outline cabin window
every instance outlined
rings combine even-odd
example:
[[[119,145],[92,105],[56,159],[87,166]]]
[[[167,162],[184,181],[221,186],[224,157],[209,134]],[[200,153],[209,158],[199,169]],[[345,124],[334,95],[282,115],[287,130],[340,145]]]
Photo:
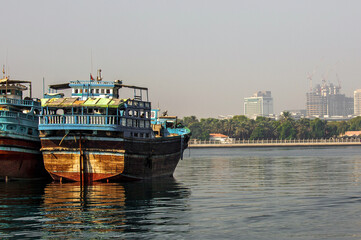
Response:
[[[105,90],[106,89],[101,89],[101,93],[104,94]]]
[[[92,89],[89,91],[93,94],[94,93],[94,89]]]
[[[140,133],[140,137],[143,138],[144,138],[144,134],[142,133]]]
[[[79,89],[79,93],[82,93],[82,89]]]
[[[152,111],[151,114],[151,118],[155,118],[155,111]]]
[[[146,138],[149,138],[150,134],[149,136],[149,133],[146,133]]]
[[[106,93],[109,94],[110,94],[110,89],[106,89]]]
[[[88,114],[92,114],[93,113],[93,109],[92,108],[88,108],[87,111]]]
[[[134,137],[138,137],[138,133],[134,133]]]
[[[140,120],[140,128],[144,128],[144,120]]]
[[[129,110],[128,112],[128,116],[132,116],[133,114],[132,115],[132,110]]]
[[[99,93],[99,89],[96,89],[96,93],[98,94]]]
[[[134,117],[138,117],[138,111],[134,111]]]
[[[80,90],[76,89],[73,91],[77,94],[79,91]]]
[[[133,120],[133,127],[139,127],[139,123],[138,120]]]
[[[28,128],[28,134],[31,135],[33,134],[33,129],[32,128]]]
[[[127,119],[127,127],[132,127],[132,119]]]
[[[124,118],[122,118],[121,126],[122,124],[122,126],[126,126],[126,119]]]

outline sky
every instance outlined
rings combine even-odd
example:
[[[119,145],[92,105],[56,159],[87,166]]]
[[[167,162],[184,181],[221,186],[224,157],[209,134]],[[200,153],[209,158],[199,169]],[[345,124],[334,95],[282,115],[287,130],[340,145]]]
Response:
[[[111,81],[119,79],[125,84],[148,87],[152,108],[158,107],[180,117],[195,115],[199,118],[216,117],[220,115],[243,115],[243,99],[258,91],[272,91],[275,114],[285,110],[306,108],[306,93],[310,88],[311,82],[307,75],[312,75],[312,84],[321,83],[322,79],[342,86],[341,92],[351,97],[355,89],[361,88],[361,1],[303,0],[252,0],[246,1],[216,0],[162,0],[128,0],[64,0],[60,1],[36,0],[0,0],[2,19],[0,46],[0,64],[4,65],[11,79],[31,80],[34,86],[33,96],[41,98],[43,77],[46,85],[77,80],[88,80],[91,72],[95,77],[97,69],[102,69],[103,80]]]

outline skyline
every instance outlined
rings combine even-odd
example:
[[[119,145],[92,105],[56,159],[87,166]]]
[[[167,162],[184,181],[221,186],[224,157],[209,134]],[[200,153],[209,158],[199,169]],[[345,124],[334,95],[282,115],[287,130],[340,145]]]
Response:
[[[180,117],[194,115],[200,118],[243,114],[243,99],[258,91],[268,90],[272,92],[275,113],[290,109],[306,109],[306,92],[310,89],[309,73],[313,73],[313,87],[325,77],[327,82],[338,84],[337,73],[344,95],[352,96],[354,90],[361,88],[360,78],[361,70],[358,65],[361,59],[361,30],[357,25],[361,18],[358,12],[361,2],[353,1],[198,1],[46,1],[30,1],[0,1],[6,23],[3,27],[0,53],[1,65],[5,64],[11,78],[34,81],[33,95],[40,98],[42,94],[42,80],[44,76],[46,85],[74,80],[88,80],[90,72],[96,76],[96,70],[101,67],[104,80],[122,79],[125,84],[138,85],[149,88],[149,95],[153,105]]]

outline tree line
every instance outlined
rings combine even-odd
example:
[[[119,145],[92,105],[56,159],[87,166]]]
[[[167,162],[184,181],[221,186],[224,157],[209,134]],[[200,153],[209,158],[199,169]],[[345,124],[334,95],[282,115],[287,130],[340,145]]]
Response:
[[[344,131],[356,131],[361,130],[361,117],[357,117],[347,121],[329,122],[318,118],[314,119],[309,119],[303,118],[298,120],[292,119],[290,112],[284,112],[281,116],[279,120],[275,120],[265,117],[258,117],[254,120],[242,115],[237,115],[230,119],[221,120],[213,118],[203,118],[199,120],[194,116],[185,117],[180,121],[192,131],[192,138],[203,140],[209,140],[209,133],[220,133],[228,136],[232,138],[249,140],[264,139],[316,139],[336,137],[346,132]]]

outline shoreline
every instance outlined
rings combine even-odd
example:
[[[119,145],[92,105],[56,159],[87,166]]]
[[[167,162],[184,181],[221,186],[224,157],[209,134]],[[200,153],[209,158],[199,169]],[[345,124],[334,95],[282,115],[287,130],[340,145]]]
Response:
[[[336,139],[320,139],[318,140],[245,140],[237,141],[226,143],[213,142],[207,141],[194,141],[189,143],[189,148],[247,148],[254,147],[252,148],[273,147],[328,147],[333,146],[337,147],[342,146],[361,146],[361,142],[360,139],[348,139],[344,140]]]

